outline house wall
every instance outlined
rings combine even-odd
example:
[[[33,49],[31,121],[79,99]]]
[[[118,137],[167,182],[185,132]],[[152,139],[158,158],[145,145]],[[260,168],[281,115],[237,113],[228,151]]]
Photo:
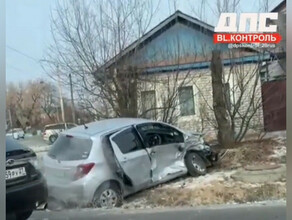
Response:
[[[178,96],[176,97],[175,114],[176,119],[174,124],[183,129],[194,131],[204,132],[212,130],[216,130],[216,121],[213,112],[212,84],[211,77],[211,73],[209,69],[204,69],[202,70],[196,70],[180,72],[179,75],[179,80],[176,80],[176,73],[170,73],[156,74],[146,77],[149,81],[142,82],[140,87],[141,91],[155,90],[157,108],[163,107],[162,103],[163,99],[168,93],[167,91],[179,86],[184,79],[185,81],[182,86],[192,86],[193,88],[195,111],[195,115],[183,116],[180,115],[180,107],[178,102]],[[255,87],[255,97],[254,104],[257,102],[261,102],[261,86],[259,76],[256,80],[256,74],[252,75],[254,70],[257,68],[256,64],[245,64],[241,69],[244,84],[248,81],[257,81],[257,85]],[[238,100],[241,93],[235,79],[239,76],[235,74],[229,74],[230,70],[229,66],[224,68],[225,77],[225,81],[230,83],[230,90],[231,101],[233,104]],[[258,131],[263,129],[263,114],[261,106],[256,112],[251,121],[250,126],[250,131]],[[243,96],[241,106],[239,111],[242,115],[246,114],[251,102],[251,95],[253,87],[251,82]],[[239,116],[236,121],[236,130],[240,129],[241,120]],[[162,117],[158,110],[156,120],[161,120]],[[188,76],[186,81],[185,76]]]

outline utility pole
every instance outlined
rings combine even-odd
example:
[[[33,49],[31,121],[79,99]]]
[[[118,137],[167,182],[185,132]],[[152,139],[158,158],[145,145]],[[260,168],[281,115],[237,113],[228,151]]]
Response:
[[[13,125],[11,113],[11,108],[9,107],[8,111],[10,123],[10,127],[12,130],[13,126]]]
[[[57,117],[57,122],[60,122],[59,113],[59,109],[56,105]]]
[[[60,76],[59,67],[57,67],[58,81],[58,86],[60,98],[60,103],[62,116],[62,120],[65,124],[65,118],[64,107],[62,94],[62,90],[60,80]]]
[[[71,100],[71,107],[72,115],[73,123],[76,123],[75,112],[75,108],[74,101],[73,92],[72,77],[70,72],[69,75],[70,86]]]

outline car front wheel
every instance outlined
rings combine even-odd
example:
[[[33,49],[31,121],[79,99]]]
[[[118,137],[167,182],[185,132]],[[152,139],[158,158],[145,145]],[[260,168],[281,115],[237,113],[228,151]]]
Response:
[[[207,170],[206,165],[204,161],[201,156],[197,153],[193,152],[188,152],[185,159],[185,162],[188,172],[190,175],[195,177],[197,176],[206,174]]]

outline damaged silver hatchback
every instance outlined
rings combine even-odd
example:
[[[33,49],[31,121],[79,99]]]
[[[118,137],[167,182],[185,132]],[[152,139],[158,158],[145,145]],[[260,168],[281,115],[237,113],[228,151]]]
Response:
[[[118,118],[99,121],[73,128],[62,133],[58,138],[47,155],[44,156],[44,173],[48,184],[49,196],[64,202],[76,202],[79,204],[91,204],[95,207],[105,207],[107,208],[120,206],[124,197],[146,188],[159,184],[189,173],[192,176],[204,175],[207,171],[207,167],[212,165],[216,161],[218,157],[204,141],[200,134],[190,134],[168,124],[144,119]]]

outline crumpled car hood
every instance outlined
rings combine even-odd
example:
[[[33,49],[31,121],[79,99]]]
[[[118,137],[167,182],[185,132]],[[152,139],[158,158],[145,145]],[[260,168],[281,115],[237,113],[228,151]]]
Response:
[[[193,132],[186,131],[184,132],[185,136],[186,143],[192,142],[197,143],[203,143],[203,134],[198,132],[197,133]]]
[[[210,150],[210,148],[207,144],[206,146],[203,136],[203,133],[196,132],[190,132],[186,131],[184,132],[185,138],[185,143],[186,149],[188,149],[192,148],[198,150]]]

